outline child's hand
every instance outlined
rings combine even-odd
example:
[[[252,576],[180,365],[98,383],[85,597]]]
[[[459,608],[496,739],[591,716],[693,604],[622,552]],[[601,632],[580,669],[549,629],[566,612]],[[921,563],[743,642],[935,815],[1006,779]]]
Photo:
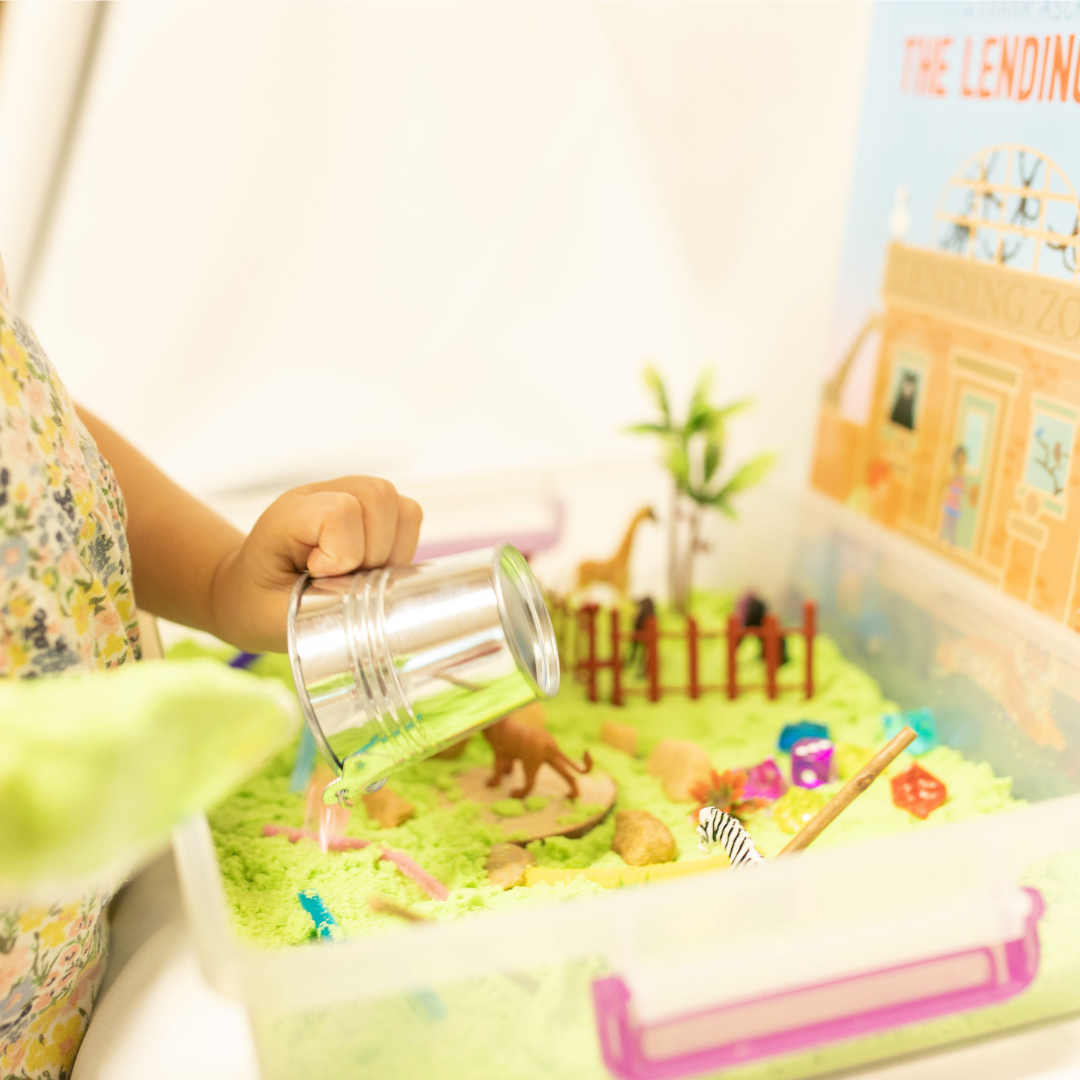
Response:
[[[416,501],[400,495],[389,481],[369,477],[355,476],[296,488],[282,495],[264,512],[240,547],[223,559],[214,576],[212,588],[214,615],[228,641],[250,651],[284,651],[286,646],[286,619],[289,596],[299,574],[306,571],[314,577],[334,576],[386,565],[408,565],[415,554],[423,513]]]
[[[246,539],[231,525],[169,479],[105,423],[81,408],[78,413],[118,477],[128,512],[126,530],[138,606],[162,618],[207,631],[237,647],[251,651],[285,651],[289,593],[303,571],[322,577],[390,564],[409,564],[415,552],[423,513],[415,501],[403,497],[385,480],[356,476],[295,488],[268,507]]]

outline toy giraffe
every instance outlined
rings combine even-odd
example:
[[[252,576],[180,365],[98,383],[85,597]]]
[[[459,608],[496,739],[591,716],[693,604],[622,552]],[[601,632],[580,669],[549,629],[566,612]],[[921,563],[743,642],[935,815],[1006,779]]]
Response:
[[[629,561],[637,528],[645,520],[656,521],[656,516],[651,507],[644,507],[635,514],[614,556],[606,561],[584,560],[577,568],[576,588],[580,590],[593,583],[604,583],[613,586],[621,596],[627,595]]]

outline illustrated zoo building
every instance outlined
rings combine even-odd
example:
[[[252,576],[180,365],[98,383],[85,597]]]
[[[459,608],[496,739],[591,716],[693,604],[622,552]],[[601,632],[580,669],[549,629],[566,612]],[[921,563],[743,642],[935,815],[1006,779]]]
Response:
[[[1080,630],[1080,473],[1074,466],[1080,426],[1080,206],[1068,178],[1049,158],[1028,146],[1005,144],[986,148],[965,161],[943,190],[934,216],[931,248],[897,241],[890,243],[882,287],[883,312],[870,312],[863,330],[824,391],[813,486],[928,546],[1037,610]],[[845,381],[870,334],[878,334],[872,398],[865,422],[852,421],[841,409]]]
[[[643,694],[648,701],[657,702],[664,693],[686,694],[695,701],[703,692],[722,691],[732,700],[747,690],[762,689],[770,700],[782,692],[795,691],[812,698],[814,691],[814,641],[816,633],[816,605],[808,600],[803,605],[801,626],[783,628],[775,616],[766,613],[760,627],[744,625],[737,614],[730,615],[724,628],[702,628],[694,617],[686,616],[682,630],[660,630],[656,615],[647,616],[640,631],[625,631],[618,608],[606,612],[608,656],[602,658],[599,629],[602,619],[600,606],[592,603],[573,608],[564,603],[551,603],[562,660],[585,686],[589,701],[599,701],[599,672],[610,672],[611,704],[622,705],[628,695]],[[680,640],[686,642],[686,685],[663,685],[661,679],[661,640]],[[740,681],[737,662],[739,645],[749,636],[761,639],[764,665],[764,683],[756,684]],[[801,634],[805,643],[801,677],[796,684],[779,678],[790,666],[782,663],[783,639]],[[720,639],[724,642],[722,681],[710,682],[708,672],[702,672],[701,644],[709,639]],[[623,670],[628,658],[626,647],[641,644],[644,673],[644,685],[627,685]]]

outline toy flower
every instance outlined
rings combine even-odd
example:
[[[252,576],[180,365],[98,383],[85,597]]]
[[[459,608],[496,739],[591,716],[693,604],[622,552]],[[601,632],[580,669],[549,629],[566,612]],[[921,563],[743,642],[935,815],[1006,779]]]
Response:
[[[712,770],[708,781],[700,782],[690,789],[690,795],[700,803],[691,816],[696,822],[700,810],[706,807],[715,807],[741,820],[746,816],[766,806],[767,800],[756,798],[745,798],[744,791],[748,778],[747,770],[741,769],[718,772]]]

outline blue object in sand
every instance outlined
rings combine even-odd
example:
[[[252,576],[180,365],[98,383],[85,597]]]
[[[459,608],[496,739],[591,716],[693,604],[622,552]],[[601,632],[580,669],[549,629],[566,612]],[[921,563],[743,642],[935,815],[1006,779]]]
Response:
[[[305,724],[302,730],[295,757],[293,769],[290,778],[289,789],[291,793],[300,794],[305,792],[314,769],[317,753],[317,748],[312,734],[309,727]]]
[[[898,713],[883,714],[882,722],[886,738],[892,739],[903,727],[911,727],[916,733],[917,737],[907,749],[907,753],[916,756],[920,756],[941,745],[933,712],[930,708],[925,707]]]
[[[261,657],[262,653],[252,653],[241,651],[228,662],[228,666],[241,670],[245,670]]]
[[[802,738],[829,738],[827,726],[808,720],[802,720],[797,723],[787,725],[783,728],[778,741],[778,747],[781,752],[789,752],[794,744]]]
[[[308,889],[298,893],[299,901],[314,923],[319,937],[340,941],[344,939],[344,934],[335,918],[319,895],[314,890]],[[439,995],[430,989],[421,989],[409,995],[410,1000],[432,1020],[443,1020],[447,1014],[446,1005]]]
[[[298,893],[299,901],[314,922],[319,937],[340,940],[344,936],[334,916],[329,910],[320,896],[312,890],[308,889]]]

